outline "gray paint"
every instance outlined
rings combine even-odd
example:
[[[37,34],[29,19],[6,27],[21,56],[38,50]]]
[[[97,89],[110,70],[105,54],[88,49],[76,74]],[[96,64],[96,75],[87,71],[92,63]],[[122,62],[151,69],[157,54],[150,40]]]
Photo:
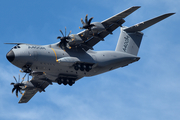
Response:
[[[120,36],[118,40],[117,46],[115,51],[96,51],[90,50],[93,46],[110,34],[118,27],[124,23],[123,17],[124,18],[139,8],[139,6],[135,6],[128,9],[116,15],[101,22],[95,22],[96,26],[91,31],[85,30],[73,36],[69,35],[73,38],[77,39],[77,42],[73,44],[72,48],[66,47],[64,49],[59,46],[59,42],[54,44],[41,46],[40,45],[36,45],[17,43],[17,45],[11,49],[7,55],[7,59],[14,65],[18,67],[33,77],[30,81],[21,82],[25,85],[21,87],[21,90],[25,90],[24,94],[18,103],[25,103],[29,101],[38,91],[40,92],[45,91],[46,87],[54,82],[60,84],[62,83],[72,85],[76,81],[84,77],[92,76],[100,74],[117,68],[126,66],[137,61],[141,58],[137,56],[143,35],[140,31],[168,17],[174,13],[164,15],[136,25],[131,27],[122,27]],[[70,43],[74,40],[69,40]],[[93,30],[96,32],[92,34]]]

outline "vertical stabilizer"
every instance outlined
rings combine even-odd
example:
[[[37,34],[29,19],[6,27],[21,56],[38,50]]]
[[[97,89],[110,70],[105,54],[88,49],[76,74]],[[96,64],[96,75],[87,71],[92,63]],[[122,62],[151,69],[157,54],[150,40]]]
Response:
[[[130,54],[137,55],[141,42],[143,35],[143,33],[139,31],[135,32],[129,32],[123,31],[127,28],[126,27],[122,27],[121,30],[121,34],[120,34],[116,49],[116,51],[118,51],[125,52]]]

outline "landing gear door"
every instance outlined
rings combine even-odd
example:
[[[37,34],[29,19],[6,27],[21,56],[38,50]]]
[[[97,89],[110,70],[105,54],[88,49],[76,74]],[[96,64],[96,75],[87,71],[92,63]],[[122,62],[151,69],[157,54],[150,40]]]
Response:
[[[37,51],[33,51],[33,59],[36,61],[38,61],[38,55]]]

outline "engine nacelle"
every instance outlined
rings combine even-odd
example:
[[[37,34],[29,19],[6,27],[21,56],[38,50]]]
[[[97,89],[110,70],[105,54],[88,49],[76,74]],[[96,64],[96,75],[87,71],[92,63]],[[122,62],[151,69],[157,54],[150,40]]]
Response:
[[[72,34],[68,36],[72,39],[69,39],[68,43],[70,47],[71,46],[76,46],[84,42],[80,37],[80,36],[76,34]]]
[[[104,25],[99,22],[94,22],[91,24],[95,25],[91,28],[91,31],[94,33],[98,33],[106,29],[104,28],[106,27],[102,26]]]

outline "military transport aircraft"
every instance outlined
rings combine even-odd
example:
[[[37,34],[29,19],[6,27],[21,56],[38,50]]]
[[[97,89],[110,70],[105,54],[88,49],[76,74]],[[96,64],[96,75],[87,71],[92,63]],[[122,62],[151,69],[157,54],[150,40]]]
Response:
[[[6,56],[9,61],[14,65],[21,69],[21,70],[25,75],[20,82],[20,76],[18,80],[14,76],[16,83],[10,83],[14,86],[12,92],[16,91],[16,95],[18,98],[18,91],[23,95],[18,103],[27,103],[38,91],[40,92],[44,91],[45,93],[45,88],[50,84],[55,83],[67,85],[67,84],[71,86],[78,80],[84,77],[97,75],[106,72],[110,71],[117,68],[126,66],[131,63],[138,61],[141,58],[137,56],[143,35],[141,31],[158,22],[176,13],[168,13],[141,23],[135,25],[131,27],[123,27],[122,24],[126,21],[123,19],[141,7],[139,6],[134,6],[107,19],[101,22],[95,22],[91,23],[93,16],[89,20],[87,14],[85,18],[85,22],[81,17],[81,23],[84,25],[79,29],[84,29],[83,31],[77,34],[71,34],[71,31],[67,36],[65,27],[65,34],[60,30],[62,36],[56,37],[61,41],[54,44],[46,45],[36,45],[20,43],[5,43],[8,44],[15,44],[15,46],[8,52]],[[113,32],[117,27],[121,27],[121,32],[117,44],[115,51],[93,51],[93,46],[97,44],[98,42],[103,41],[105,37]],[[29,75],[33,77],[29,81]],[[23,81],[26,76],[27,80]]]

